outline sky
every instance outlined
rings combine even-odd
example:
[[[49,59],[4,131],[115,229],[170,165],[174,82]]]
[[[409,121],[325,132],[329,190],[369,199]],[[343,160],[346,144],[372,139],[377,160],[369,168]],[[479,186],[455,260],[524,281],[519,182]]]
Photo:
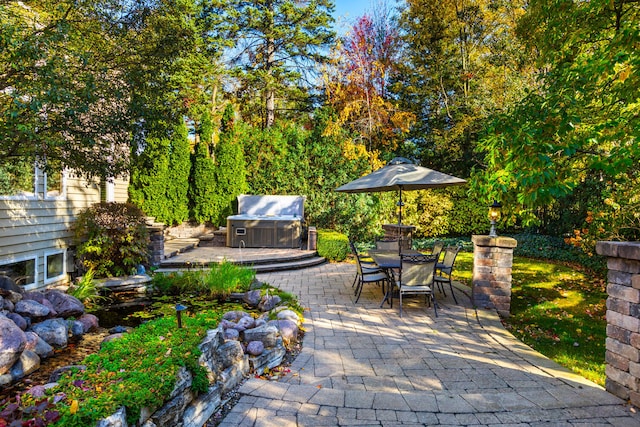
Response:
[[[335,0],[335,10],[333,15],[336,22],[335,25],[335,30],[341,35],[347,32],[352,26],[356,19],[367,13],[371,14],[375,5],[379,4],[381,0]],[[387,7],[393,7],[399,0],[386,0]]]

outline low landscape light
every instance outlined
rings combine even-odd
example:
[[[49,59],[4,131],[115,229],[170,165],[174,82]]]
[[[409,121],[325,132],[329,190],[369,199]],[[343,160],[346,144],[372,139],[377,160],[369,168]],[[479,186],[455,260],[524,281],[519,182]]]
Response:
[[[182,328],[182,322],[181,315],[182,311],[186,310],[188,308],[187,307],[179,303],[175,306],[178,328]]]

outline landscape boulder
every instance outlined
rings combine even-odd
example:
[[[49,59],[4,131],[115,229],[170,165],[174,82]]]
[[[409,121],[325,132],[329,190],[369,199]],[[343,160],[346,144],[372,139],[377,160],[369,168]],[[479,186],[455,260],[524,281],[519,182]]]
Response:
[[[14,312],[6,313],[6,317],[13,321],[21,330],[26,331],[27,327],[29,326],[29,322],[22,316],[21,315]]]
[[[84,314],[85,308],[81,301],[74,297],[58,290],[47,290],[44,295],[52,304],[59,316],[64,318],[73,317],[79,317]]]
[[[79,322],[83,325],[84,333],[90,332],[96,330],[99,326],[99,322],[98,317],[92,314],[86,313],[79,318],[78,319]]]
[[[249,329],[244,331],[244,339],[246,342],[257,341],[261,341],[264,345],[265,348],[271,348],[275,346],[277,342],[277,328],[274,326],[269,324],[255,328]]]
[[[34,352],[29,350],[24,350],[21,354],[18,360],[14,364],[11,368],[10,372],[14,380],[20,379],[36,370],[40,367],[40,359],[38,355]]]
[[[16,303],[14,311],[21,316],[28,317],[32,319],[38,319],[47,317],[50,313],[50,309],[41,303],[34,300],[27,300],[23,299]]]
[[[278,329],[283,340],[286,345],[297,342],[298,340],[299,328],[297,322],[287,319],[283,319],[281,320],[275,320],[268,322],[269,325],[273,325]]]
[[[9,277],[4,275],[0,275],[0,289],[2,289],[20,294],[22,293],[22,289],[17,285],[16,284],[14,280]]]
[[[44,293],[40,291],[28,291],[23,293],[23,300],[30,300],[35,301],[42,304],[45,299]]]
[[[8,373],[10,369],[19,358],[25,348],[27,341],[25,333],[10,319],[3,315],[0,315],[0,375]]]
[[[262,295],[260,290],[251,290],[246,292],[245,292],[242,299],[247,304],[251,307],[257,307],[261,300]]]
[[[64,319],[58,318],[48,319],[42,322],[32,325],[32,330],[46,342],[53,347],[61,348],[66,346],[68,342],[68,330],[67,323]]]
[[[263,296],[257,308],[263,312],[268,312],[272,310],[280,304],[282,300],[280,296],[276,295],[270,295],[266,294],[268,295]]]
[[[247,353],[252,356],[257,356],[263,353],[265,348],[263,342],[261,341],[252,341],[247,344]]]

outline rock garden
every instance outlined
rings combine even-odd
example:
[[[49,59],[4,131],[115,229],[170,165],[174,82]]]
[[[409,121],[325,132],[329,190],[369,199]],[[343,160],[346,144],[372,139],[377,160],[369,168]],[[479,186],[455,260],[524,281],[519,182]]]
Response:
[[[287,350],[300,341],[301,310],[292,299],[265,284],[254,281],[247,290],[229,294],[227,298],[238,302],[235,308],[227,311],[209,310],[182,313],[179,324],[176,315],[166,315],[133,328],[125,328],[104,338],[99,351],[86,357],[80,364],[57,369],[48,380],[0,402],[0,425],[128,426],[203,426],[226,403],[225,396],[250,374],[260,376],[279,366],[287,354]],[[99,327],[97,317],[88,313],[80,300],[59,290],[25,292],[5,281],[0,300],[0,384],[7,386],[39,369],[41,359],[52,356],[55,349],[61,349]]]

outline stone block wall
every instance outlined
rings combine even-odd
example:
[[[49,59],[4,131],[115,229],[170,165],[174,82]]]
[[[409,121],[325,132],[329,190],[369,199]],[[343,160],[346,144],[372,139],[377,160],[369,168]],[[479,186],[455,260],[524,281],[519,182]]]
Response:
[[[149,233],[150,241],[148,249],[149,251],[149,261],[150,265],[154,266],[158,266],[164,258],[164,224],[160,223],[153,223],[147,225]]]
[[[607,290],[608,296],[606,305],[607,309],[606,368],[606,390],[623,399],[628,400],[634,405],[640,406],[640,242],[598,242],[596,248],[597,253],[607,257],[608,274],[607,281]]]
[[[472,239],[474,246],[474,256],[472,286],[472,301],[478,307],[495,309],[501,317],[506,317],[510,315],[513,251],[517,244],[515,239],[507,237],[493,237],[482,235],[474,235]]]

